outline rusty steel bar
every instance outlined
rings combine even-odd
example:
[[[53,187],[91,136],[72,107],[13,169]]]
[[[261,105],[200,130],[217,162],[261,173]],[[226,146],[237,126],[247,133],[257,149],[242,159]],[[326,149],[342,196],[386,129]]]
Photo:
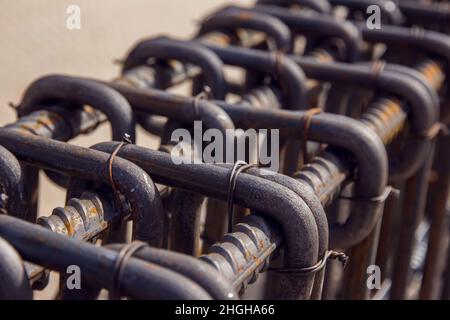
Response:
[[[207,18],[202,22],[202,26],[198,34],[197,38],[202,41],[217,43],[217,33],[221,32],[225,42],[229,42],[230,37],[227,36],[227,30],[235,30],[243,28],[255,29],[264,33],[267,38],[286,38],[289,47],[285,46],[281,44],[277,45],[274,65],[279,69],[280,64],[287,57],[280,53],[287,52],[292,41],[289,29],[282,22],[275,18],[261,13],[246,11],[236,7],[225,7]],[[284,156],[281,172],[290,175],[298,169],[299,157],[301,146],[301,142],[289,139],[283,143],[283,149],[281,152]],[[246,82],[245,87],[248,87],[259,81],[255,73],[261,74],[255,70],[250,70],[246,67],[246,74],[245,78]],[[307,108],[310,104],[299,104],[294,107],[290,104],[283,103],[282,97],[280,97],[280,102],[269,102],[264,106],[268,107],[272,104],[279,105],[289,109],[302,109]],[[245,58],[255,53],[251,51],[249,52],[242,52],[243,55],[231,61],[242,61],[249,60]],[[239,46],[250,47],[242,37],[237,36]],[[264,21],[264,23],[249,25],[248,20]],[[258,94],[259,97],[264,96],[261,91],[253,91],[252,95]],[[284,27],[284,32],[278,31],[280,25]],[[285,87],[281,82],[281,93],[283,93]],[[251,95],[247,94],[243,99],[249,99]],[[281,73],[279,71],[276,80],[280,79]],[[221,57],[226,63],[231,60]],[[219,45],[223,45],[223,41],[219,41]],[[230,20],[230,16],[237,17]],[[260,44],[253,44],[253,46],[260,46]],[[208,36],[213,32],[213,37]],[[246,91],[241,89],[242,93]],[[225,16],[229,18],[223,18]]]
[[[446,264],[444,268],[443,278],[443,283],[440,294],[440,298],[442,299],[449,300],[450,298],[450,256],[449,252],[450,250],[450,246],[448,246],[446,252],[447,250],[447,253]],[[447,215],[448,213],[448,207],[447,209]]]
[[[36,136],[13,129],[0,128],[0,143],[18,157],[18,159],[30,165],[45,169],[56,171],[88,180],[102,182],[111,186],[111,180],[109,174],[109,155],[92,150],[49,139]],[[130,203],[134,222],[133,227],[133,237],[137,240],[147,241],[154,246],[161,246],[164,216],[159,194],[150,177],[139,168],[124,159],[116,158],[112,167],[113,180],[118,190],[126,196]]]
[[[133,237],[157,246],[200,255],[203,198],[224,200],[229,196],[227,191],[232,164],[177,164],[173,162],[171,134],[177,128],[190,128],[195,120],[203,120],[207,126],[237,139],[236,129],[280,129],[282,142],[291,139],[297,144],[303,139],[316,143],[311,161],[303,165],[293,178],[277,173],[267,176],[265,169],[251,168],[237,176],[234,204],[252,212],[226,234],[199,259],[178,253],[147,247],[137,252],[124,267],[128,274],[121,280],[122,294],[132,298],[165,298],[230,299],[243,292],[272,261],[283,268],[298,270],[310,267],[325,257],[328,247],[344,249],[351,255],[350,265],[343,277],[341,292],[344,298],[368,298],[365,266],[374,263],[378,246],[387,244],[380,237],[381,220],[388,181],[404,186],[403,215],[389,298],[406,298],[417,225],[423,219],[426,205],[432,219],[419,297],[430,298],[435,294],[437,265],[444,235],[445,206],[450,186],[446,138],[436,139],[439,117],[445,124],[450,55],[449,37],[437,32],[403,26],[413,22],[439,31],[446,27],[439,20],[449,12],[443,7],[440,16],[431,6],[421,21],[416,15],[419,5],[403,2],[337,0],[312,2],[308,0],[284,1],[260,0],[253,8],[225,7],[206,18],[196,39],[184,41],[161,37],[141,41],[129,52],[120,78],[109,83],[87,79],[61,76],[47,76],[36,81],[28,88],[18,109],[19,121],[0,129],[0,167],[8,168],[0,178],[1,208],[9,214],[33,220],[36,213],[37,171],[43,168],[52,180],[68,188],[66,206],[37,221],[42,228],[0,214],[0,246],[5,238],[6,261],[0,253],[0,268],[8,268],[10,260],[20,267],[7,280],[7,286],[16,283],[15,275],[22,272],[27,283],[45,282],[48,267],[63,272],[65,262],[81,262],[90,273],[83,279],[90,282],[83,292],[72,294],[61,281],[60,296],[67,299],[96,298],[100,288],[110,288],[122,243],[100,248],[85,243],[102,238],[104,245],[114,240],[111,232],[131,215],[133,222]],[[92,130],[105,121],[110,121],[114,140],[120,140],[127,132],[134,139],[134,113],[145,130],[160,134],[162,152],[116,142],[99,143],[88,149],[61,142]],[[324,269],[315,274],[269,273],[269,297],[296,299],[320,299],[324,273]],[[382,30],[371,30],[362,23],[346,21],[332,15],[333,6],[346,6],[354,19],[370,4],[382,5],[384,23]],[[212,89],[207,101],[197,97],[181,97],[161,90],[192,79],[194,96],[205,83]],[[391,64],[354,62],[364,58],[400,61],[401,56],[390,48],[417,49],[417,59],[408,53],[406,65],[415,64],[414,68]],[[325,112],[308,119],[308,131],[304,130],[307,113],[299,110],[321,101],[328,94],[327,111],[348,114],[344,116]],[[244,68],[244,84],[226,81],[223,71],[224,65]],[[340,198],[348,203],[345,210],[324,212]],[[234,104],[227,103],[227,93],[240,94],[241,100]],[[430,172],[439,177],[428,191]],[[19,254],[10,251],[12,245],[27,260],[25,269]],[[376,52],[379,43],[386,45],[385,54]],[[17,292],[25,297],[32,289],[22,288]],[[388,247],[378,257],[389,259]],[[293,47],[305,46],[301,57]],[[14,205],[17,199],[15,191],[26,200]],[[297,167],[301,164],[297,156],[290,159]],[[437,17],[435,26],[428,23],[430,16]],[[391,219],[395,209],[391,205],[387,210]],[[164,193],[164,213],[159,190]],[[413,266],[416,282],[420,270]],[[384,227],[395,227],[386,219]],[[381,236],[387,237],[387,229],[382,229]],[[169,292],[161,292],[166,283]],[[283,254],[278,260],[279,248]]]
[[[450,63],[450,43],[447,35],[433,31],[412,29],[404,27],[384,25],[382,29],[378,30],[370,30],[364,25],[358,24],[360,30],[364,41],[382,43],[389,45],[397,45],[401,44],[409,47],[413,47],[438,56],[446,61],[447,64]]]
[[[334,171],[335,169],[335,164],[340,162],[338,160],[334,159],[332,154],[324,152],[322,158],[315,158],[312,163],[314,167],[314,162],[318,163],[316,171],[311,171],[312,174],[311,179],[306,180],[306,182],[301,180],[301,176],[299,174],[299,180],[293,179],[281,174],[262,175],[260,170],[251,168],[246,171],[249,173],[264,178],[277,183],[290,189],[297,193],[305,202],[311,210],[316,222],[318,228],[319,242],[319,257],[324,257],[329,246],[329,227],[326,215],[322,205],[323,203],[325,205],[327,200],[322,197],[318,190],[323,191],[329,189],[326,178],[328,172],[333,172],[333,173],[329,175],[336,177]],[[311,299],[320,299],[321,295],[321,291],[323,284],[323,271],[320,271],[315,275],[313,293],[312,291]],[[312,181],[316,172],[321,173],[321,181],[323,181],[323,187],[315,188]],[[316,183],[318,179],[313,182]],[[317,197],[315,193],[319,194]]]
[[[55,104],[55,100],[60,102],[60,108],[72,108],[88,104],[104,113],[111,122],[112,136],[114,140],[121,140],[124,134],[129,134],[133,142],[135,138],[135,125],[131,108],[125,99],[116,92],[105,86],[85,79],[65,76],[53,75],[49,75],[41,78],[32,83],[27,89],[17,110],[19,116],[23,116],[37,110],[50,101],[51,104]],[[38,171],[29,167],[25,167],[28,176],[27,181],[30,206],[33,208],[29,220],[32,221],[37,217],[38,186],[39,182]],[[38,122],[31,128],[44,127],[50,131],[55,127],[52,126],[53,116],[58,116],[53,113],[48,117],[39,117]],[[59,185],[65,187],[67,183],[67,178],[57,173],[51,173],[50,178]],[[74,137],[75,132],[70,132],[70,138]],[[45,129],[37,132],[47,132]]]
[[[279,59],[278,62],[273,54],[257,50],[253,50],[241,48],[238,50],[250,50],[248,51],[238,51],[243,54],[239,58],[231,56],[219,56],[226,64],[236,66],[242,67],[271,75],[277,78],[283,91],[284,97],[284,102],[283,107],[291,109],[295,109],[306,108],[307,104],[307,93],[305,75],[299,67],[289,59]],[[193,45],[195,42],[186,41],[186,43],[194,47],[202,47]],[[145,44],[144,40],[141,45]],[[212,48],[208,48],[213,52]],[[217,54],[217,51],[213,53]],[[220,100],[224,99],[218,98]]]
[[[223,99],[226,93],[226,89],[222,71],[223,65],[222,61],[211,52],[200,47],[196,47],[190,46],[188,42],[179,40],[174,40],[163,37],[159,37],[139,42],[129,53],[123,64],[123,71],[127,71],[133,68],[146,63],[148,59],[152,58],[168,60],[172,59],[196,65],[201,68],[206,79],[207,84],[212,88],[212,96],[217,99]]]
[[[267,220],[259,216],[251,215],[245,218],[245,221],[234,226],[233,232],[224,236],[221,242],[214,244],[206,255],[201,256],[200,259],[210,264],[228,279],[228,280],[238,292],[244,292],[247,286],[255,282],[258,278],[258,274],[267,271],[270,259],[280,245],[282,240],[280,230],[271,223],[267,223]]]
[[[448,156],[449,142],[448,137],[444,136],[437,141],[435,159],[433,167],[432,176],[439,175],[436,179],[430,178],[430,185],[427,197],[427,206],[426,210],[430,212],[431,225],[430,230],[421,286],[419,296],[420,299],[434,299],[438,297],[437,273],[439,275],[439,261],[444,252],[443,244],[441,239],[446,235],[447,212],[446,208],[447,200],[450,190],[450,168],[447,160]],[[418,65],[416,68],[421,71],[433,87],[437,90],[441,89],[444,84],[444,73],[441,69],[440,65],[430,59]],[[445,116],[448,112],[446,103],[448,100],[448,92],[441,105],[441,121],[445,122]]]
[[[366,118],[372,122],[372,127],[377,130],[377,128],[382,128],[383,126],[382,122],[380,122],[380,119],[384,118],[400,107],[399,103],[392,99],[387,99],[383,98],[378,100],[374,104],[376,108],[369,108],[369,113],[373,113],[375,110],[378,114],[381,108],[385,109],[384,113],[385,113],[384,117],[379,117],[381,118],[377,120],[372,114],[369,118],[367,114],[362,117]],[[420,81],[421,83],[426,85],[432,97],[436,96],[432,88],[427,85],[426,79],[422,78],[420,74],[410,69],[395,65],[387,65],[385,70],[390,70],[402,73]],[[403,111],[399,112],[397,110],[397,114],[400,115],[398,119],[401,123],[404,119],[406,115]],[[437,96],[434,100],[437,106],[438,101]],[[428,63],[423,66],[434,66],[430,63]],[[387,140],[389,140],[393,137],[386,137]],[[402,126],[398,126],[399,130]],[[353,275],[352,279],[356,278]]]
[[[399,107],[399,104],[392,101],[392,99],[390,100],[379,100],[377,103],[381,106],[385,105],[385,109],[388,110],[388,106],[385,104],[392,104],[395,108],[395,106]],[[396,69],[394,70],[399,71],[409,75],[410,76],[417,78],[418,77],[413,74],[411,74],[411,71],[405,72],[408,69],[403,70],[398,66],[393,66],[396,68],[391,67],[390,70]],[[355,279],[355,272],[352,272],[351,268],[348,272],[349,275],[352,274],[351,278],[348,278],[348,281],[352,281],[349,279]],[[349,291],[345,297],[352,297],[351,293]],[[406,266],[402,266],[404,267],[400,267],[399,270],[403,270],[408,267]],[[419,183],[423,184],[425,180],[426,179],[422,179]],[[367,291],[366,288],[365,288],[359,284],[359,287]],[[371,124],[376,128],[376,122],[374,123]],[[408,243],[410,243],[413,241],[409,239]],[[365,296],[356,296],[358,298],[363,297]],[[349,285],[345,288],[350,288],[351,286]],[[411,233],[410,238],[413,236],[413,233]],[[362,275],[361,278],[362,278],[366,275]],[[357,256],[354,254],[352,254],[352,256]],[[423,197],[422,195],[422,200],[419,201],[423,201]],[[367,120],[371,120],[372,117]],[[423,79],[421,82],[423,83]],[[405,116],[403,113],[403,117]],[[355,286],[357,285],[355,282]],[[373,109],[376,110],[378,109]]]
[[[6,215],[0,215],[0,235],[14,246],[25,259],[50,269],[65,273],[68,265],[77,265],[83,270],[86,277],[91,283],[100,285],[105,288],[110,288],[112,276],[115,272],[115,265],[118,255],[115,251],[99,247],[77,240],[63,236],[41,227]],[[211,299],[210,295],[197,284],[180,274],[153,264],[131,257],[124,266],[124,271],[120,283],[120,294],[137,299]]]
[[[401,11],[407,19],[415,24],[420,23],[422,24],[423,22],[431,24],[439,23],[440,24],[448,27],[448,22],[450,19],[450,7],[448,3],[442,2],[429,1],[423,2],[419,1],[401,0],[398,5]]]
[[[179,189],[170,189],[169,204],[164,208],[171,213],[168,227],[170,242],[170,249],[174,251],[189,254],[196,257],[200,255],[202,251],[201,234],[203,206],[205,199],[204,197],[193,192]],[[181,142],[183,145],[183,156],[188,157],[194,161],[200,161],[199,157],[194,152],[191,145],[185,142]],[[159,151],[165,152],[171,155],[174,145],[167,142],[160,146]],[[163,136],[162,140],[166,139]]]
[[[405,153],[397,157],[395,161],[390,160],[390,181],[397,181],[409,176],[415,172],[421,164],[429,147],[430,143],[424,135],[436,123],[438,115],[438,106],[436,105],[437,97],[429,93],[433,92],[422,83],[412,78],[404,77],[401,73],[385,70],[379,73],[377,77],[373,77],[373,69],[369,66],[359,65],[347,65],[340,63],[335,63],[328,65],[322,65],[304,58],[294,58],[301,66],[304,71],[311,77],[326,81],[357,83],[362,86],[367,87],[375,86],[383,91],[403,98],[407,101],[411,111],[411,123],[412,129],[415,133],[406,147]],[[417,157],[410,157],[416,153]]]
[[[290,268],[301,268],[315,264],[318,259],[318,236],[315,220],[306,204],[291,190],[275,183],[243,173],[237,178],[235,197],[236,203],[242,206],[256,210],[278,221],[282,227],[286,245],[285,256],[285,265]],[[119,151],[118,155],[135,163],[148,172],[152,172],[155,181],[174,187],[178,187],[195,191],[209,197],[213,197],[225,200],[227,196],[228,175],[231,168],[224,168],[208,164],[183,164],[175,165],[169,155],[134,145],[127,145]],[[310,275],[287,276],[281,287],[276,288],[275,297],[280,298],[309,298],[314,277]],[[96,145],[96,149],[106,152],[113,152],[115,143],[103,143]],[[265,195],[261,198],[255,199],[257,194]],[[263,199],[270,199],[269,203]],[[215,179],[211,180],[212,175]]]
[[[227,36],[230,33],[234,33],[241,29],[262,32],[265,34],[266,38],[273,40],[275,46],[274,50],[285,52],[291,51],[291,32],[287,26],[277,19],[269,15],[249,13],[245,12],[243,13],[233,8],[224,8],[204,19],[198,32],[197,37],[201,37],[206,34],[219,31]]]
[[[24,264],[21,257],[14,247],[1,237],[0,238],[0,284],[1,282],[0,291],[0,299],[5,300],[28,300],[32,299],[33,295],[25,269]]]
[[[362,173],[358,182],[361,187],[362,197],[376,197],[383,193],[384,187],[382,182],[386,173],[384,161],[386,156],[384,147],[372,131],[358,121],[339,116],[320,114],[312,118],[309,134],[310,140],[339,146],[352,152],[358,160],[358,164]],[[284,134],[294,136],[301,136],[301,126],[303,113],[268,109],[257,109],[244,105],[237,106],[215,101],[219,105],[227,112],[237,126],[243,128],[280,128]],[[165,114],[169,111],[168,105],[173,106],[173,111],[177,110],[177,115],[193,113],[191,109],[175,102],[181,99],[185,100],[190,98],[174,97],[168,94],[154,90],[143,90],[115,85],[113,86],[128,98],[135,109],[144,111],[150,108],[154,113]],[[344,235],[344,230],[335,233],[340,242],[351,238]],[[358,215],[361,219],[371,217],[370,213],[366,215]],[[355,237],[350,241],[356,243],[361,238]],[[368,230],[360,230],[362,235]],[[366,162],[367,157],[371,158]],[[366,210],[373,211],[366,207]],[[363,148],[364,144],[368,148]]]
[[[126,100],[119,94],[110,88],[91,80],[87,79],[56,75],[49,75],[41,78],[32,83],[26,90],[24,94],[17,110],[20,117],[30,114],[31,112],[39,110],[41,106],[49,103],[53,104],[55,100],[64,102],[68,102],[79,105],[88,105],[103,112],[111,123],[112,139],[118,141],[122,140],[124,134],[129,134],[133,143],[135,139],[135,126],[131,108]]]
[[[343,6],[350,9],[352,11],[356,11],[366,15],[366,12],[369,6],[376,5],[380,10],[380,17],[381,15],[383,25],[386,23],[396,25],[402,25],[404,22],[403,10],[401,10],[397,4],[393,1],[385,0],[327,0],[333,6]]]
[[[445,141],[447,141],[445,137],[441,137],[437,142],[436,158],[435,162],[437,166],[436,172],[439,176],[438,181],[439,189],[429,189],[426,196],[427,201],[434,204],[431,208],[432,222],[427,252],[419,296],[422,299],[431,299],[436,293],[434,291],[435,285],[433,280],[438,272],[437,260],[439,255],[441,238],[443,234],[442,229],[443,218],[445,217],[445,210],[446,198],[449,193],[448,178],[449,170],[448,165],[445,165],[446,161],[442,162],[445,157],[447,147]],[[444,78],[444,73],[440,66],[432,60],[425,60],[415,68],[422,73],[424,77],[436,91],[441,88]],[[406,281],[401,279],[409,274],[405,272],[400,275],[398,270],[393,279],[392,291],[398,297],[406,294],[406,287],[402,293],[401,285],[406,286]],[[394,270],[395,271],[399,268],[408,269],[409,265],[408,258],[401,260],[397,254],[397,261]],[[414,234],[411,230],[409,237],[412,243]],[[437,192],[441,194],[442,199],[433,196]],[[401,233],[404,229],[409,230],[402,222]],[[429,179],[424,180],[423,184],[427,184]],[[406,210],[405,219],[409,218]],[[406,205],[406,209],[410,208]],[[400,241],[407,241],[402,239]],[[426,197],[421,195],[420,197]]]
[[[225,44],[231,42],[231,39],[239,39],[235,42],[241,46],[250,47],[258,44],[248,41],[249,36],[244,39],[237,34],[233,38],[233,33],[243,29],[246,30],[262,32],[265,36],[266,40],[274,39],[275,43],[275,48],[270,47],[271,42],[264,45],[276,51],[276,56],[272,57],[273,62],[271,62],[275,68],[275,72],[270,87],[252,90],[244,96],[242,102],[246,102],[253,106],[262,106],[267,107],[271,105],[283,105],[292,108],[298,109],[306,107],[302,105],[305,98],[302,94],[302,100],[298,101],[299,105],[293,107],[292,103],[293,99],[289,99],[287,103],[283,97],[289,95],[286,91],[286,83],[294,81],[287,81],[282,78],[284,61],[285,57],[280,53],[290,51],[292,39],[289,29],[277,19],[267,15],[256,13],[242,12],[236,8],[226,7],[211,15],[203,21],[200,30],[197,35],[197,38]],[[289,162],[296,162],[296,152],[299,148],[299,142],[288,141],[284,144],[282,153],[285,154],[281,171],[286,171],[290,167]],[[206,232],[208,237],[219,238],[223,231],[224,224],[217,224],[220,220],[211,216],[211,214],[207,214],[205,226]],[[238,88],[237,92],[245,93],[248,89],[249,85],[248,80],[252,79],[250,82],[257,82],[256,77],[252,78],[248,68],[251,64],[245,63],[236,65],[245,67],[246,75],[246,83],[242,89],[235,85],[234,88]],[[222,204],[208,201],[208,210],[211,212],[217,212]],[[279,82],[280,88],[277,88],[273,80]],[[298,83],[303,89],[305,81]],[[292,153],[293,144],[297,145],[296,149]],[[323,247],[319,250],[322,257]],[[267,99],[267,93],[271,93],[269,99]],[[245,61],[243,58],[239,61]],[[225,213],[227,210],[221,210]],[[229,63],[226,59],[224,62]],[[252,68],[253,72],[256,68]],[[292,87],[288,91],[292,91]]]
[[[364,27],[362,33],[365,40],[380,42],[387,44],[396,44],[401,43],[407,46],[413,46],[433,55],[438,58],[444,59],[445,65],[449,66],[450,49],[448,37],[438,33],[430,31],[415,32],[405,28],[397,27],[387,27],[381,32],[372,32]],[[408,197],[405,204],[404,219],[401,230],[400,246],[398,250],[397,259],[394,265],[394,274],[392,290],[392,294],[394,298],[404,298],[407,293],[407,282],[409,273],[404,270],[408,270],[412,252],[412,243],[416,226],[423,213],[418,212],[418,210],[424,210],[423,206],[425,195],[420,193],[413,201],[418,198],[419,203],[412,209],[408,202]],[[436,268],[437,251],[439,250],[439,243],[435,241],[440,235],[440,226],[434,224],[431,242],[429,246],[420,295],[421,298],[430,298],[433,294],[433,289],[430,279],[433,279]],[[444,74],[441,65],[433,60],[428,59],[419,64],[416,68],[421,72],[427,82],[436,90],[440,88],[444,79]],[[445,205],[446,201],[442,200],[439,209],[431,211],[438,223],[445,214]],[[447,174],[445,167],[440,169],[439,174],[444,180],[441,185],[442,188],[441,193],[448,195],[445,178]],[[428,182],[426,175],[416,183],[426,185],[418,188],[425,189]],[[411,180],[411,186],[406,191],[415,189]],[[411,223],[415,223],[410,227]]]
[[[391,125],[391,130],[387,130],[388,134],[387,136],[382,137],[387,144],[392,138],[400,129],[407,115],[400,108],[398,104],[394,104],[392,108],[388,103],[383,109],[382,105],[376,108],[370,109],[370,113],[365,115],[364,121],[369,125],[371,125],[374,130],[378,129],[381,136],[383,131],[386,132],[385,128],[383,126],[387,124],[383,122],[390,118],[388,117],[393,115],[393,121]],[[364,273],[363,277],[359,278],[359,282],[365,275]],[[398,115],[398,117],[395,116]]]
[[[85,241],[95,242],[105,230],[107,230],[114,219],[120,219],[120,213],[113,209],[110,204],[112,199],[108,199],[93,192],[84,191],[80,198],[71,198],[63,209],[62,207],[55,208],[50,216],[43,216],[38,218],[36,223],[56,233],[70,237],[73,237]]]
[[[200,286],[210,294],[213,299],[226,300],[236,299],[237,295],[227,279],[214,269],[204,262],[189,256],[176,253],[165,250],[147,247],[136,253],[135,257],[139,258],[145,261],[174,271],[188,278]],[[113,244],[106,247],[118,252],[124,246],[120,244]]]
[[[433,160],[433,150],[430,150],[430,155],[418,173],[406,181],[405,193],[406,197],[403,212],[402,226],[399,237],[399,243],[396,255],[396,259],[394,264],[392,288],[391,289],[390,298],[395,299],[404,299],[406,295],[407,285],[408,278],[410,274],[409,269],[413,248],[412,240],[417,227],[424,214],[425,202],[425,196],[427,192],[429,175]]]
[[[413,111],[412,123],[413,129],[419,137],[428,131],[435,124],[437,115],[436,97],[430,94],[431,92],[424,84],[419,82],[414,79],[406,78],[397,72],[387,71],[380,72],[378,76],[374,77],[371,67],[367,66],[350,65],[341,63],[325,64],[315,61],[310,58],[304,58],[292,56],[292,59],[298,63],[309,77],[325,81],[346,81],[368,87],[374,85],[383,90],[404,97],[408,101],[410,106]],[[404,154],[395,161],[391,161],[390,180],[396,180],[412,174],[417,170],[423,160],[424,154],[420,151],[415,158],[408,157]],[[251,49],[240,49],[229,47],[224,48],[209,44],[205,44],[222,58],[231,59],[244,56],[243,51],[251,51]],[[425,138],[419,139],[411,137],[410,142],[407,146],[407,150],[413,150],[417,149],[426,151],[429,147],[429,141]],[[413,154],[408,151],[408,155]]]
[[[397,67],[397,71],[401,71],[399,70],[398,69],[400,68],[398,68]],[[416,77],[415,77],[416,79],[418,78]],[[422,80],[421,82],[423,82]],[[392,68],[391,67],[391,69],[392,69]],[[306,70],[305,69],[305,71],[306,71]],[[410,73],[410,72],[409,71],[409,73]],[[438,76],[438,78],[439,78],[439,77]],[[429,91],[430,91],[430,90],[429,89]]]
[[[123,68],[122,72],[126,75],[129,70],[133,70],[140,65],[146,64],[149,59],[159,59],[156,61],[162,61],[167,63],[171,60],[176,60],[181,62],[199,67],[205,80],[207,85],[211,88],[211,95],[221,100],[225,97],[227,89],[225,83],[223,72],[223,62],[211,52],[202,48],[193,47],[188,45],[185,41],[171,39],[162,36],[140,42],[129,52],[123,64]],[[160,80],[161,76],[157,77],[158,72],[155,70],[151,77],[146,80],[147,85],[151,80],[151,87],[157,87],[164,88],[170,86],[170,77],[169,84],[164,84],[168,81]],[[140,114],[138,118],[142,119],[141,125],[150,124],[148,128],[152,133],[157,130],[151,121],[151,115]],[[124,76],[115,81],[118,82],[135,85],[134,77],[128,77]]]
[[[406,69],[406,68],[394,65],[388,65],[389,70],[394,70],[405,74],[418,80],[423,83],[428,81],[433,88],[438,89],[443,81],[443,74],[441,70],[439,65],[435,62],[431,60],[426,60],[420,64],[418,68],[417,68],[424,78],[418,77],[418,73],[414,74],[411,70]],[[427,285],[427,278],[434,277],[432,274],[435,271],[427,268],[423,284]],[[404,270],[408,266],[398,266],[399,270]],[[442,193],[448,193],[444,189]],[[405,273],[398,273],[403,276]],[[413,235],[411,231],[410,239]],[[439,238],[439,234],[435,236]],[[445,176],[445,173],[442,174]],[[424,297],[424,295],[421,296]]]
[[[37,219],[37,224],[54,232],[62,235],[94,243],[97,239],[101,238],[105,239],[105,231],[111,231],[111,226],[114,220],[120,219],[120,213],[109,204],[113,202],[111,197],[100,196],[96,193],[88,191],[84,191],[80,198],[73,198],[69,200],[64,208],[61,207],[55,208],[50,216],[42,216]],[[46,274],[48,270],[36,265],[27,264],[27,273],[35,282],[46,278]],[[69,298],[67,292],[63,292],[62,298]],[[83,286],[82,293],[86,292],[86,286]]]
[[[267,14],[276,17],[288,26],[293,33],[299,33],[303,35],[328,39],[338,39],[343,45],[338,45],[340,52],[342,56],[340,60],[350,62],[357,61],[360,51],[361,35],[357,28],[351,23],[347,21],[342,21],[329,15],[304,13],[300,11],[291,11],[285,8],[262,5],[258,5],[252,8],[239,8],[245,10]]]
[[[450,138],[448,136],[440,138],[437,142],[435,158],[442,161],[436,162],[435,172],[440,174],[436,184],[431,183],[427,201],[431,204],[431,224],[430,235],[428,241],[428,247],[423,274],[419,299],[436,299],[438,295],[439,264],[441,259],[444,255],[442,240],[445,234],[447,218],[446,220],[447,210],[446,209],[450,187],[450,168],[447,160],[450,156]]]
[[[287,7],[296,5],[302,8],[306,8],[314,10],[320,13],[324,13],[328,14],[331,13],[331,6],[328,0],[258,0],[256,4],[276,5],[287,6]]]
[[[190,66],[193,65],[199,66],[206,83],[211,90],[211,96],[223,99],[226,93],[226,83],[223,76],[222,63],[213,53],[204,48],[190,46],[186,41],[182,41],[159,37],[159,38],[142,41],[129,53],[123,67],[123,71],[125,75],[115,81],[122,83],[136,85],[136,81],[134,76],[127,76],[127,70],[132,69],[132,75],[138,65],[143,63],[150,58],[167,59],[176,59]],[[203,120],[207,126],[212,122],[211,128],[218,128],[217,124],[207,118],[216,119],[224,123],[218,129],[224,128],[225,129],[233,128],[233,125],[225,113],[219,114],[211,104],[205,103],[201,103],[195,98],[192,104],[193,109],[197,111],[198,120]],[[140,113],[139,118],[143,119],[141,125],[150,124],[146,129],[152,132],[161,131],[163,144],[170,134],[168,127],[178,128],[183,123],[178,123],[173,118],[164,124],[165,130],[158,130],[150,121],[152,116],[144,113]],[[196,199],[184,192],[176,191],[173,195],[177,201],[201,201],[200,199]],[[166,87],[170,86],[171,81],[169,76],[168,84],[155,82],[151,83],[146,80],[146,84],[152,87]],[[186,242],[178,248],[184,251],[194,249]],[[174,227],[181,226],[176,220]],[[176,212],[177,210],[175,206],[172,210]],[[190,238],[189,242],[196,241]],[[175,236],[174,240],[179,239]],[[157,126],[161,125],[156,123]]]
[[[25,172],[17,159],[12,153],[2,146],[0,146],[0,214],[6,214],[17,215],[18,218],[25,219],[30,219],[30,209],[29,204],[26,199],[30,199],[28,193],[26,182]]]

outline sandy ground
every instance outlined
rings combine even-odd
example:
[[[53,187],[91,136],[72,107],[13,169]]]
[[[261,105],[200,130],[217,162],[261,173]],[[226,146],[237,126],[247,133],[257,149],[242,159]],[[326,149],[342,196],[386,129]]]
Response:
[[[15,121],[15,111],[7,106],[9,102],[18,103],[24,90],[32,81],[45,74],[55,73],[93,77],[108,80],[118,75],[119,67],[112,61],[122,58],[135,42],[146,37],[162,34],[166,34],[180,38],[187,38],[193,35],[196,29],[196,23],[209,12],[225,4],[248,5],[254,1],[244,0],[226,1],[218,0],[71,0],[0,0],[0,107],[0,126]],[[54,207],[64,205],[64,192],[43,177],[40,188],[40,204],[39,211],[41,215],[49,215]],[[101,127],[93,134],[75,139],[72,143],[87,146],[109,139],[109,129],[106,125]],[[69,5],[78,5],[81,10],[81,30],[70,30],[65,26],[68,15],[65,11]],[[156,147],[156,139],[138,131],[138,144]]]

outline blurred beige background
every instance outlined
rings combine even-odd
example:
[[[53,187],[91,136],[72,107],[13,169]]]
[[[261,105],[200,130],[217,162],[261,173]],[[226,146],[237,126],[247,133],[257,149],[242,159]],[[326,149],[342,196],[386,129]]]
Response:
[[[9,102],[18,103],[23,92],[32,81],[41,76],[50,73],[59,73],[92,77],[108,80],[118,76],[119,68],[113,61],[124,57],[127,52],[139,39],[160,34],[167,34],[181,38],[187,38],[193,35],[196,29],[196,22],[213,10],[223,5],[233,3],[247,6],[254,1],[246,0],[130,0],[0,0],[0,121],[0,125],[15,121],[15,112],[8,106]],[[64,206],[64,192],[43,178],[41,179],[40,214],[48,215],[55,206]],[[106,124],[91,135],[74,139],[71,143],[87,146],[99,141],[109,139],[109,129]],[[69,5],[78,5],[81,10],[81,30],[69,30],[66,26],[66,21],[69,16],[65,11]],[[138,143],[149,146],[156,146],[156,140],[148,137],[140,131],[138,135]]]

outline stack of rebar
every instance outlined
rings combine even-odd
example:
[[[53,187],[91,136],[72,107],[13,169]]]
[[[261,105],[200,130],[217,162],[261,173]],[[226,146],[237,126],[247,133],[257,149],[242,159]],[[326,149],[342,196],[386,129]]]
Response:
[[[340,0],[259,0],[251,7],[225,6],[202,19],[197,35],[188,41],[161,35],[138,41],[122,61],[122,74],[112,81],[59,75],[45,75],[29,85],[16,109],[18,121],[0,127],[0,299],[33,299],[33,290],[47,290],[50,270],[60,273],[57,299],[96,299],[108,295],[109,299],[235,299],[246,298],[297,299],[450,299],[450,258],[448,206],[450,187],[450,138],[447,127],[450,121],[450,6],[440,1]],[[66,205],[38,218],[39,171],[66,190]],[[105,121],[111,128],[111,140],[86,148],[70,143],[75,136],[89,134]],[[161,142],[158,151],[135,143],[137,124]],[[190,84],[190,95],[175,95],[171,89]],[[79,288],[68,270],[80,270]]]

